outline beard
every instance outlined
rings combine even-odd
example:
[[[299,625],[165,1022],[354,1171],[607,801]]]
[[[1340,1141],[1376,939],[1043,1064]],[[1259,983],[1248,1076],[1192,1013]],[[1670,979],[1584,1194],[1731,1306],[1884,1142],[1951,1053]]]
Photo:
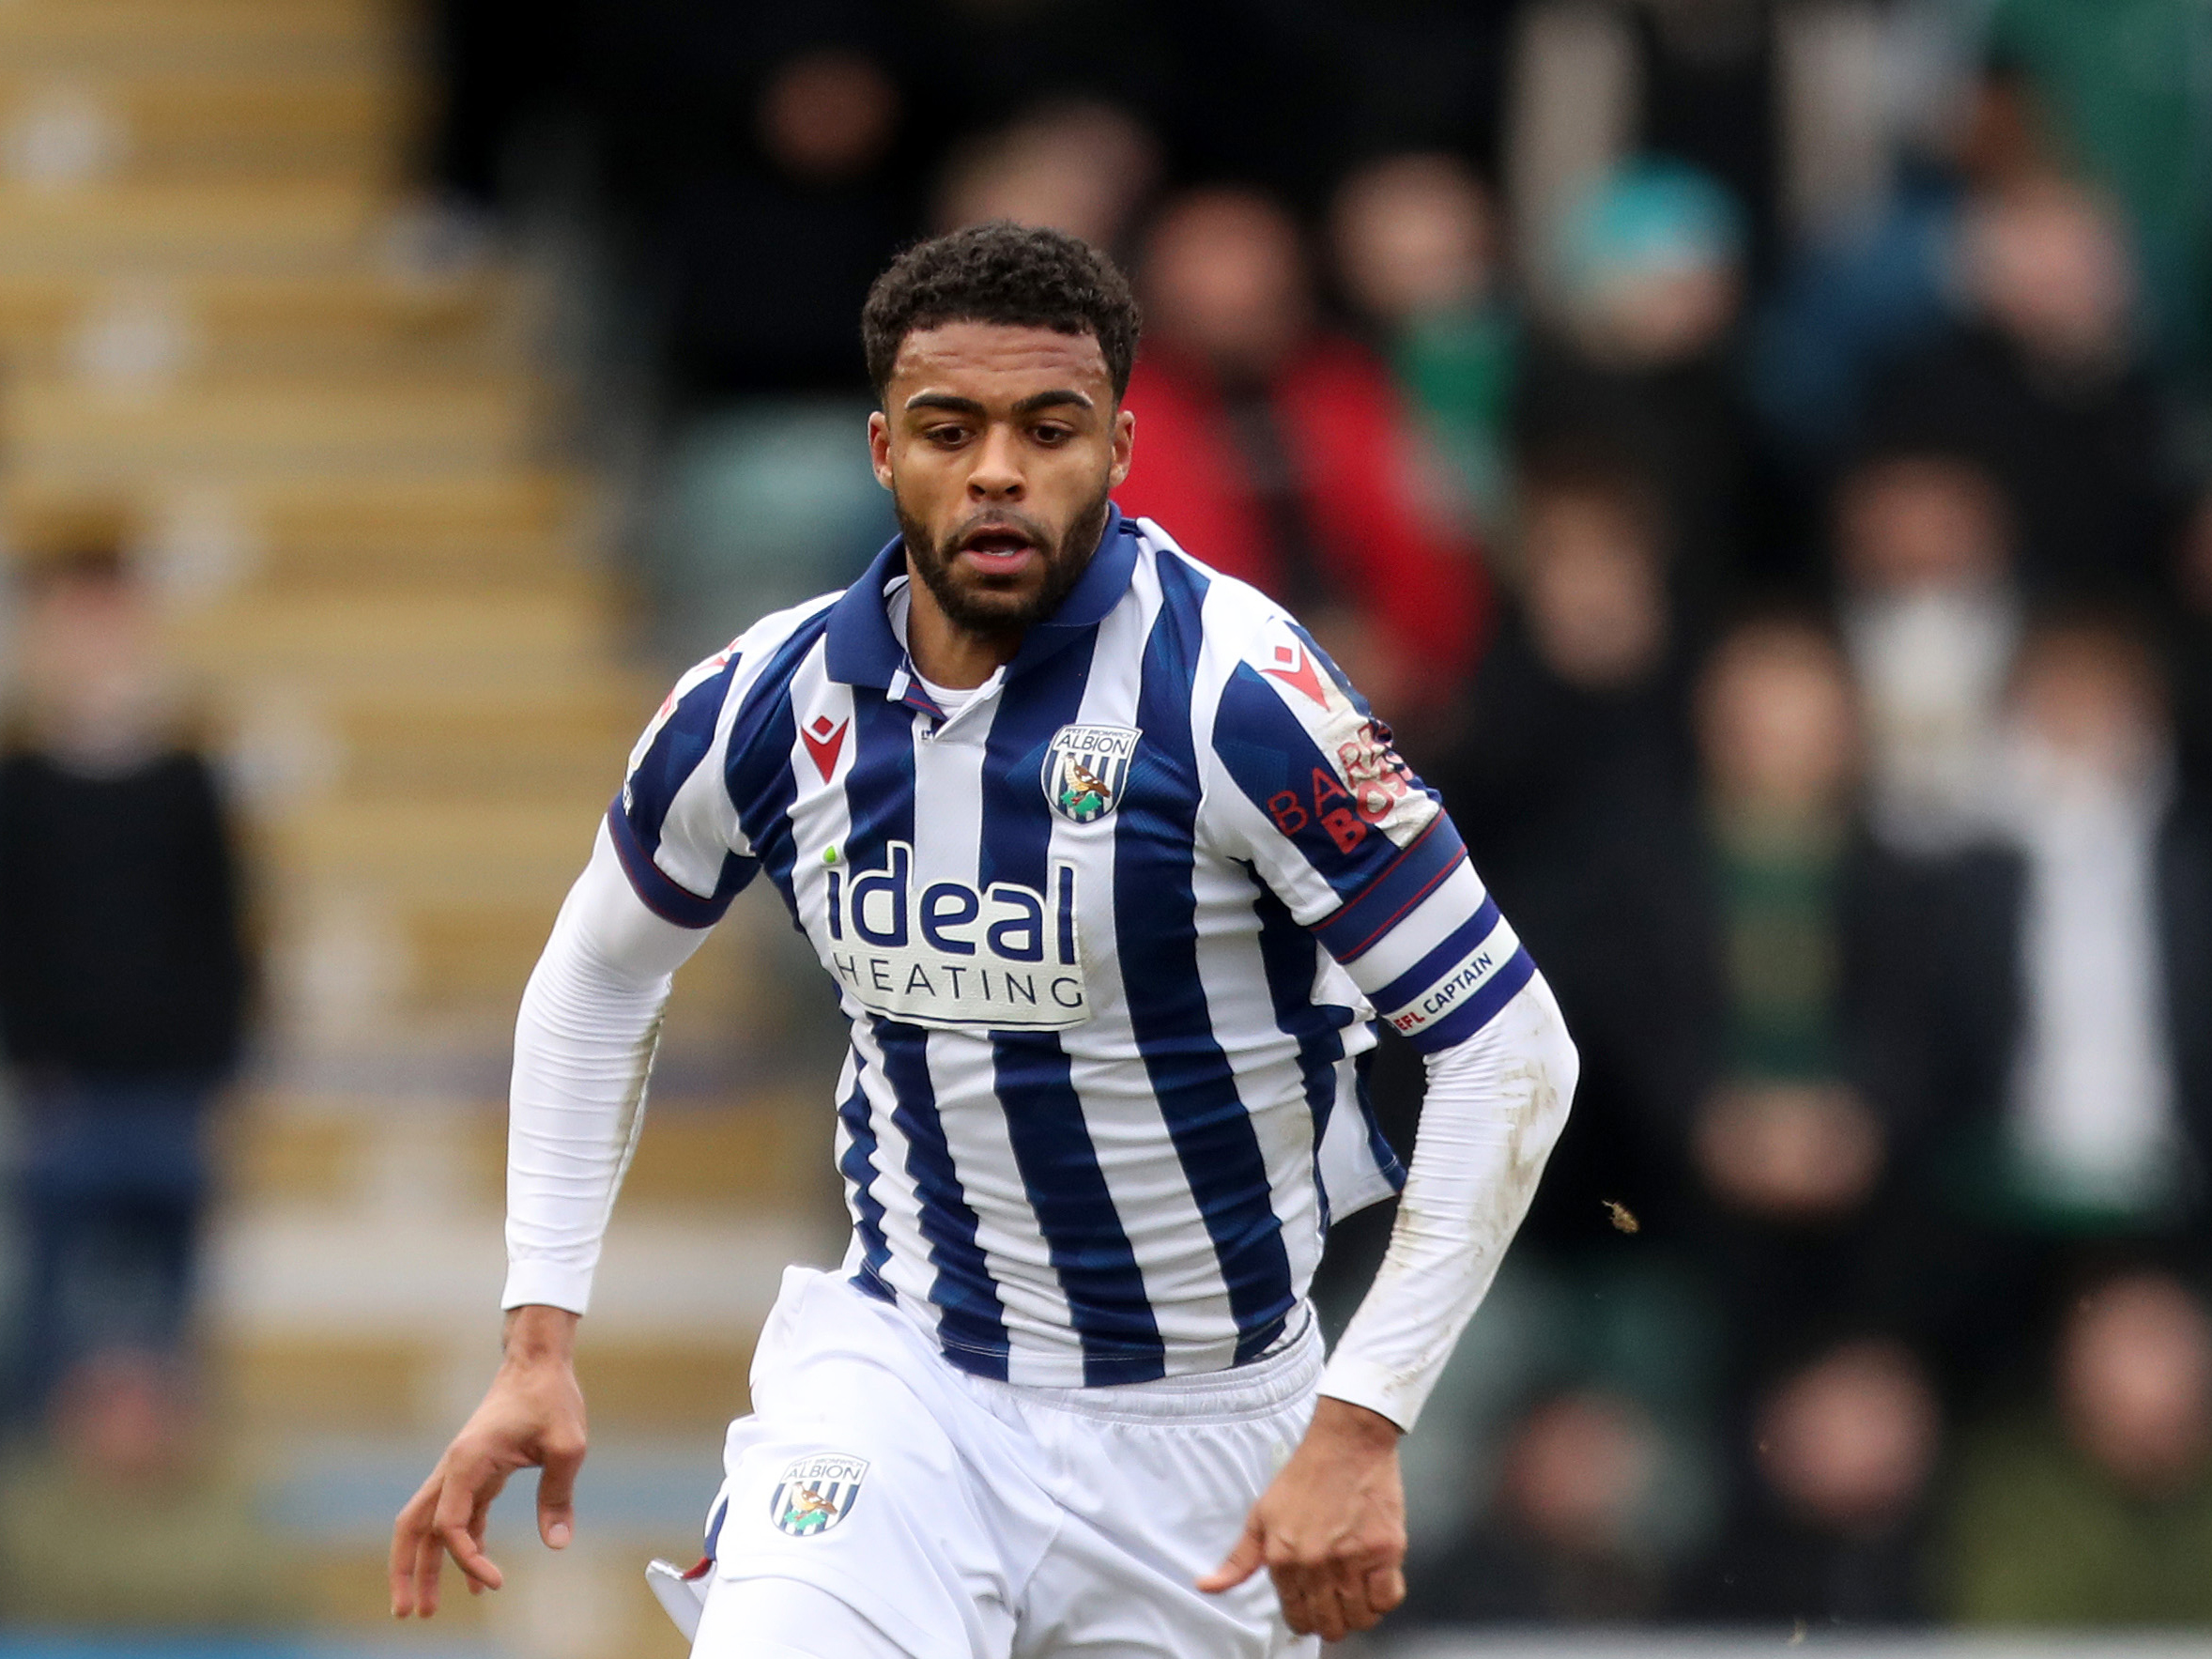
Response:
[[[1022,633],[1051,617],[1080,579],[1095,551],[1109,515],[1109,490],[1102,486],[1094,499],[1078,512],[1056,539],[1038,519],[1014,507],[987,507],[975,512],[940,540],[932,542],[927,530],[894,495],[894,511],[913,564],[946,618],[964,632],[988,637]],[[958,569],[956,560],[969,540],[984,530],[1010,531],[1036,548],[1042,566],[1041,579],[1029,579],[1026,573],[1010,578]]]

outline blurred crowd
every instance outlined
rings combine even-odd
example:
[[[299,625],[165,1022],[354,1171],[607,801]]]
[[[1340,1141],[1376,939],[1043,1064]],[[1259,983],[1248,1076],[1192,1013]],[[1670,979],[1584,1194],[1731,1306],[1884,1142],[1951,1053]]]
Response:
[[[431,30],[445,96],[427,140],[425,249],[455,258],[553,212],[590,242],[592,372],[637,401],[648,438],[629,552],[671,658],[710,651],[761,611],[847,582],[891,528],[865,459],[858,308],[872,277],[914,237],[995,217],[1064,227],[1118,253],[1147,311],[1128,509],[1292,606],[1392,724],[1560,997],[1585,1062],[1580,1096],[1528,1227],[1414,1444],[1414,1621],[2212,1622],[2212,11],[2190,0],[851,0],[793,8],[669,0],[446,0]],[[0,1482],[0,1559],[52,1586],[39,1539],[110,1538],[163,1490],[220,1541],[232,1498],[187,1480],[193,1396],[176,1370],[206,1178],[206,1107],[234,1061],[250,983],[229,837],[205,763],[158,718],[131,577],[98,540],[66,548],[26,587],[25,709],[0,774],[0,1025],[21,1105],[26,1330],[9,1398],[54,1435]],[[1373,1221],[1335,1240],[1321,1293],[1341,1316],[1380,1246]],[[1375,1088],[1401,1145],[1414,1134],[1420,1068],[1386,1048]]]
[[[618,276],[611,303],[649,373],[659,461],[638,556],[673,649],[709,648],[760,608],[845,582],[887,520],[859,459],[858,300],[891,252],[919,234],[999,217],[1074,230],[1126,260],[1146,309],[1134,469],[1120,502],[1294,607],[1396,728],[1565,1005],[1586,1068],[1575,1115],[1505,1276],[1417,1441],[1414,1620],[2183,1622],[2212,1620],[2212,1321],[2205,1301],[2212,1053],[2212,15],[2190,0],[1395,0],[1395,4],[979,0],[794,9],[568,2],[517,56],[497,7],[451,7],[441,177],[455,222],[498,225],[559,150]],[[1355,1227],[1335,1242],[1324,1296],[1354,1298],[1378,1237]],[[1387,1052],[1375,1085],[1400,1138],[1411,1134],[1419,1074]]]
[[[293,1598],[248,1487],[214,1455],[192,1362],[195,1290],[215,1160],[211,1131],[221,1096],[240,1057],[254,981],[238,835],[223,785],[157,646],[155,607],[129,556],[130,527],[88,514],[64,516],[29,536],[13,576],[9,699],[0,735],[0,1038],[8,1064],[7,1209],[1,1220],[0,1293],[0,1624],[242,1622],[291,1612]],[[144,1564],[119,1578],[115,1560]]]

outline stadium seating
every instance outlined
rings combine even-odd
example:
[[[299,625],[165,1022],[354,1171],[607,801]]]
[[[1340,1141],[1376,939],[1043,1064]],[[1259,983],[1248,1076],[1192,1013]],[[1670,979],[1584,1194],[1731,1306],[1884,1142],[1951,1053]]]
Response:
[[[499,1060],[522,982],[660,686],[624,662],[622,589],[600,560],[603,494],[559,444],[565,391],[533,357],[532,284],[499,263],[426,270],[405,256],[404,162],[419,105],[399,8],[367,0],[14,0],[0,12],[0,525],[18,547],[71,513],[118,510],[136,521],[179,665],[247,803],[269,987],[264,1077],[230,1127],[230,1190],[210,1262],[212,1344],[238,1448],[319,1556],[312,1575],[335,1625],[365,1628],[382,1616],[381,1543],[390,1516],[488,1375],[499,1268]],[[680,1651],[636,1576],[646,1552],[683,1553],[711,1488],[720,1422],[742,1406],[749,1334],[790,1255],[818,1252],[830,1186],[815,1113],[772,1097],[735,1110],[668,1110],[639,1155],[586,1367],[606,1505],[556,1569],[517,1558],[518,1584],[494,1611],[458,1596],[448,1635],[550,1657]],[[775,1006],[740,937],[688,970],[670,1040],[714,1030],[742,1001]]]

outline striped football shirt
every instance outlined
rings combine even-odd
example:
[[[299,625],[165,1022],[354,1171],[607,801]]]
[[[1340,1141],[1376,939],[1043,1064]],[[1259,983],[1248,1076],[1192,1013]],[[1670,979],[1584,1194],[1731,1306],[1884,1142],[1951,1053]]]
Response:
[[[1114,513],[1085,574],[1002,670],[949,715],[930,697],[903,648],[906,563],[896,541],[851,589],[769,617],[681,680],[638,745],[609,825],[622,862],[643,902],[671,922],[707,928],[757,874],[772,881],[837,989],[852,1029],[837,1105],[837,1156],[854,1232],[846,1267],[860,1286],[925,1320],[954,1364],[990,1377],[1047,1386],[1098,1385],[1223,1369],[1264,1354],[1293,1331],[1330,1219],[1392,1192],[1404,1175],[1368,1109],[1362,1075],[1379,1017],[1425,1050],[1470,1037],[1530,979],[1533,965],[1471,868],[1459,835],[1354,689],[1280,606],[1183,553],[1156,524]]]

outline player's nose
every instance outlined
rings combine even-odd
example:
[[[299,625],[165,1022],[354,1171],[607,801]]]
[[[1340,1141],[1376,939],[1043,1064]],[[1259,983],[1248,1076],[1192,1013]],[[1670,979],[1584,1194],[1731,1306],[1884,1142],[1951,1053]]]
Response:
[[[998,426],[989,429],[977,449],[968,479],[968,491],[972,499],[1000,500],[1018,499],[1024,489],[1019,442],[1013,434]]]

